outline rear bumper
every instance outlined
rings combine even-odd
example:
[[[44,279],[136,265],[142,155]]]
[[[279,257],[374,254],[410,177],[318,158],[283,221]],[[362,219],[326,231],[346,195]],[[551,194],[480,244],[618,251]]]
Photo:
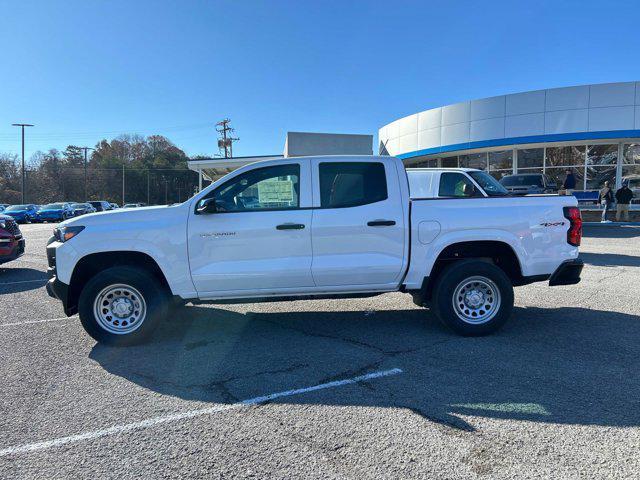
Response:
[[[571,285],[579,283],[581,279],[580,276],[582,270],[584,266],[584,262],[579,259],[575,259],[571,260],[567,260],[560,265],[551,276],[549,280],[549,286],[566,285]]]

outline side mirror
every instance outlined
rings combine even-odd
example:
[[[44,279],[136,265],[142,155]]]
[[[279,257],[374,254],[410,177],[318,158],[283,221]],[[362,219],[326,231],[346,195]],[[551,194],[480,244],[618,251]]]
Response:
[[[216,212],[217,210],[216,206],[216,202],[214,198],[206,198],[208,199],[201,200],[198,205],[196,209],[196,214],[211,214]]]

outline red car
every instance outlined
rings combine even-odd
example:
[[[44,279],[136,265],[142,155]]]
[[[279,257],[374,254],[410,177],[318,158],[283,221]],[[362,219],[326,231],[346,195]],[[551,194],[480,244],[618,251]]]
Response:
[[[10,216],[0,214],[0,264],[13,260],[24,254],[25,246],[25,241],[16,221]]]

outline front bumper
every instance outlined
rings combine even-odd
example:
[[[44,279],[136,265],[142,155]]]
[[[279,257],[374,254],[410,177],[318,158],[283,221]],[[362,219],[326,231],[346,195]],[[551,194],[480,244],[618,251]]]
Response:
[[[71,306],[69,300],[69,286],[57,278],[56,255],[56,251],[55,246],[50,246],[52,238],[48,244],[46,249],[48,264],[47,273],[49,277],[49,280],[46,285],[46,290],[48,295],[61,301],[63,306],[64,312],[68,317],[77,313],[77,306],[75,305]]]
[[[57,279],[49,268],[48,273],[51,277],[46,285],[46,290],[49,296],[50,296],[61,301],[63,305],[64,312],[68,317],[77,313],[77,307],[70,307],[68,303],[69,293],[69,286]]]
[[[579,259],[574,259],[572,260],[567,260],[560,265],[551,276],[549,280],[549,286],[566,285],[571,285],[579,283],[581,279],[580,276],[582,270],[584,266],[584,262]]]

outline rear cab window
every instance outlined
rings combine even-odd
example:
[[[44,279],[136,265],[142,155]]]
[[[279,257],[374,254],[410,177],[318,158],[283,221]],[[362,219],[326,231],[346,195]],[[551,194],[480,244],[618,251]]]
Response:
[[[344,208],[364,205],[379,202],[387,199],[388,195],[385,169],[383,163],[379,162],[320,162],[319,167],[319,180],[321,208]]]

